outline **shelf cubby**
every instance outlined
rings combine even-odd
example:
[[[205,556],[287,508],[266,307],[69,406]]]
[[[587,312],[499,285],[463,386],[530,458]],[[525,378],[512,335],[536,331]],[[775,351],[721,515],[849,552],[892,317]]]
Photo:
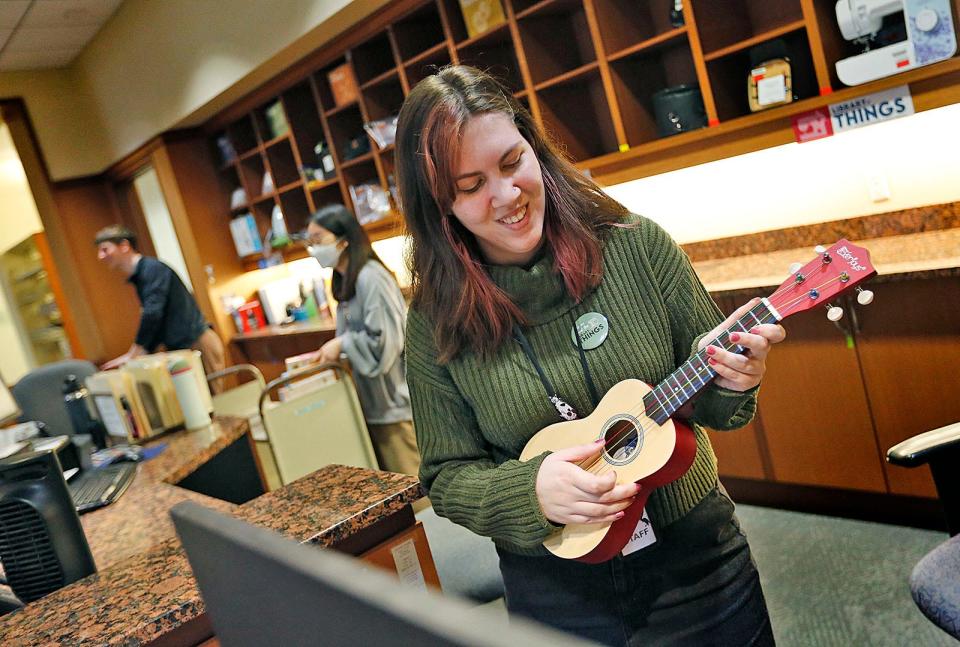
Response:
[[[315,73],[312,78],[316,89],[316,94],[320,104],[320,111],[324,113],[334,110],[336,106],[328,77],[329,72],[339,67],[347,62],[345,57],[339,57],[333,62]]]
[[[600,75],[596,70],[588,74],[579,76],[564,83],[554,85],[536,93],[545,127],[566,149],[571,158],[576,162],[618,151],[618,144]]]
[[[279,194],[279,200],[289,234],[296,233],[304,230],[308,223],[311,212],[304,192],[301,186],[297,186]]]
[[[270,229],[272,210],[276,203],[274,199],[257,202],[250,205],[250,212],[254,217],[257,227],[258,232],[265,248],[269,246],[267,234]]]
[[[341,174],[347,187],[369,181],[380,183],[379,180],[375,163],[372,154],[368,154],[350,162],[344,163],[341,169]]]
[[[242,156],[244,153],[256,148],[258,144],[257,136],[253,124],[251,116],[244,117],[233,123],[228,127],[227,132],[233,145],[234,149],[238,156]]]
[[[690,0],[692,4],[703,51],[706,56],[742,41],[752,39],[757,36],[803,19],[801,0],[730,0],[723,2],[712,0]]]
[[[300,178],[299,166],[296,161],[289,138],[286,138],[267,148],[266,155],[276,188],[278,188],[299,180]]]
[[[446,17],[450,35],[454,43],[459,44],[468,40],[468,33],[461,9],[458,0],[438,0],[441,11]],[[500,0],[502,5],[503,0]]]
[[[718,115],[721,122],[752,114],[748,102],[748,77],[752,68],[748,50],[738,50],[732,54],[709,61],[707,67]],[[783,39],[789,53],[792,90],[796,101],[819,95],[808,39],[805,31],[788,33]]]
[[[244,157],[239,161],[240,176],[248,196],[248,200],[253,201],[260,197],[263,193],[262,188],[263,177],[266,169],[262,155],[258,153],[255,155]]]
[[[282,102],[279,98],[275,98],[254,110],[253,115],[255,131],[257,132],[259,142],[264,145],[275,142],[289,135],[289,123],[286,118],[286,113]],[[276,124],[278,129],[274,129],[269,118],[267,116],[268,109],[275,110],[281,114],[282,121]]]
[[[283,95],[284,102],[290,123],[295,155],[299,160],[300,165],[316,168],[321,165],[314,151],[315,145],[325,139],[323,126],[310,84],[305,82],[297,85],[286,91]]]
[[[451,64],[450,52],[446,43],[442,43],[424,52],[419,56],[406,63],[404,68],[409,86],[412,89],[419,81],[428,76],[435,73],[442,67]]]
[[[315,209],[319,209],[327,204],[340,203],[344,203],[344,197],[338,179],[334,179],[318,182],[313,182],[307,185],[308,190]]]
[[[513,91],[523,90],[524,86],[509,30],[505,28],[497,28],[481,38],[470,41],[462,46],[458,46],[458,55],[460,63],[473,66],[486,71],[497,78]]]
[[[697,84],[698,80],[690,47],[685,38],[671,41],[659,47],[642,50],[636,54],[616,60],[611,65],[611,76],[629,146],[635,146],[658,138],[653,96],[657,92],[666,88],[687,84]]]
[[[596,49],[591,37],[582,3],[578,0],[552,0],[535,5],[530,11],[517,20],[520,38],[534,86],[597,60]]]
[[[843,59],[862,53],[863,48],[856,43],[846,40],[842,35],[836,20],[835,5],[835,0],[813,0],[816,21],[822,48],[827,64],[827,73],[830,85],[834,90],[847,87],[838,77],[836,69],[836,62]],[[960,2],[954,1],[954,25],[960,13]]]
[[[636,44],[656,38],[677,30],[670,22],[669,10],[671,6],[669,2],[659,2],[655,0],[606,0],[595,3],[595,7],[601,40],[606,54],[611,55],[631,47]]]
[[[400,59],[406,62],[435,47],[445,42],[445,34],[437,6],[434,2],[429,2],[391,25]]]
[[[398,76],[394,75],[389,79],[374,86],[366,87],[362,90],[363,101],[369,121],[381,119],[398,113],[404,99],[403,89]]]
[[[365,135],[362,118],[359,105],[354,104],[327,116],[327,122],[333,142],[328,142],[335,151],[336,158],[342,165],[350,160],[345,160],[344,154],[348,142],[357,136]]]
[[[351,50],[351,56],[354,74],[358,85],[362,85],[386,73],[391,69],[396,67],[393,53],[388,36],[384,31],[369,40]]]

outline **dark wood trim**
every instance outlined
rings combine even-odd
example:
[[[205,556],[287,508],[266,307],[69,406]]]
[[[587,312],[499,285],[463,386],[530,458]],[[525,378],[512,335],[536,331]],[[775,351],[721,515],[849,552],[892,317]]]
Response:
[[[947,530],[942,503],[936,499],[881,493],[876,493],[725,477],[721,481],[736,503],[778,508],[800,512],[900,525],[933,530]]]

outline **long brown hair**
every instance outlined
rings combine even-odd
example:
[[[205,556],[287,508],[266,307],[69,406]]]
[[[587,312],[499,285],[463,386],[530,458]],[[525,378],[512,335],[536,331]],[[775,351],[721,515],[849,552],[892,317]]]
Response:
[[[545,193],[544,236],[553,254],[554,269],[562,275],[568,293],[579,302],[602,278],[602,240],[611,225],[622,222],[629,212],[576,169],[505,87],[485,72],[466,66],[450,66],[419,82],[406,99],[399,114],[396,141],[396,168],[402,208],[412,240],[410,259],[414,307],[434,322],[440,361],[448,361],[467,348],[486,358],[511,336],[514,323],[525,324],[523,313],[489,276],[474,236],[451,213],[456,194],[454,167],[465,127],[471,116],[497,112],[508,117],[531,146],[541,167]]]

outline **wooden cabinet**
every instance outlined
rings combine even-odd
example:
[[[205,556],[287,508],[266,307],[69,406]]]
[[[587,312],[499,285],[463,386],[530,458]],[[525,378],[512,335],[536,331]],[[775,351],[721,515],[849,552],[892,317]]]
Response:
[[[857,350],[864,383],[868,394],[879,446],[883,451],[916,434],[960,421],[960,278],[932,278],[931,279],[882,283],[871,287],[877,296],[874,303],[858,312]],[[883,465],[891,493],[936,496],[928,468],[908,469],[884,463]]]
[[[828,321],[820,309],[799,314],[783,322],[789,337],[768,356],[767,371],[760,393],[757,418],[750,427],[730,433],[711,433],[721,475],[801,485],[925,497],[937,496],[928,469],[904,469],[885,463],[886,450],[908,437],[960,420],[960,280],[953,278],[918,278],[871,283],[876,300],[869,306],[856,305],[854,297],[841,298],[845,313],[838,326]],[[717,303],[729,313],[751,296],[741,293],[737,297],[721,296]],[[766,296],[767,291],[757,291],[757,296]]]
[[[929,79],[924,92],[959,84],[960,57],[845,90],[833,70],[837,60],[851,53],[836,24],[833,0],[686,0],[682,20],[670,20],[673,3],[665,0],[502,0],[506,21],[470,38],[457,0],[395,0],[377,14],[206,124],[211,141],[229,142],[236,154],[222,161],[220,173],[225,193],[242,187],[250,200],[241,209],[253,213],[262,236],[267,232],[273,207],[281,206],[290,231],[304,227],[311,212],[327,202],[340,201],[354,207],[349,187],[369,183],[380,185],[390,204],[389,215],[366,226],[374,239],[397,234],[400,220],[392,194],[394,164],[392,146],[380,149],[370,140],[370,152],[355,156],[346,152],[352,139],[366,143],[364,124],[395,115],[412,86],[439,67],[451,63],[471,64],[496,74],[544,127],[558,138],[573,160],[601,181],[619,181],[670,168],[665,157],[693,155],[672,168],[790,141],[790,115],[894,85]],[[747,78],[751,68],[750,49],[779,38],[789,55],[794,102],[752,114],[747,101]],[[659,139],[652,97],[656,92],[685,83],[698,88],[711,127]],[[357,99],[337,105],[327,74],[346,65],[358,87]],[[313,148],[324,140],[332,152],[336,174],[320,181],[304,176],[303,169],[321,166]],[[289,127],[280,133],[272,125],[279,111]],[[286,258],[304,256],[304,252],[285,250]],[[268,172],[274,182],[264,190],[263,179]],[[923,101],[922,109],[936,106],[936,101]]]

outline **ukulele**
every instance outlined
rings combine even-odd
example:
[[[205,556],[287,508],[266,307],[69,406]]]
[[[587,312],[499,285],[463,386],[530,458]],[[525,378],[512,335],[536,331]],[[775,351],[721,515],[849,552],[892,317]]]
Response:
[[[620,520],[601,524],[568,524],[544,542],[545,548],[559,557],[593,563],[606,561],[622,551],[637,526],[649,495],[655,488],[674,481],[684,474],[693,462],[696,450],[695,434],[685,422],[670,417],[711,383],[717,374],[707,363],[706,345],[657,385],[652,387],[637,379],[623,380],[609,390],[591,414],[585,418],[553,424],[541,430],[529,440],[519,459],[528,460],[545,452],[604,439],[604,450],[578,465],[596,475],[615,470],[618,484],[637,482],[643,486]],[[841,239],[805,265],[799,268],[768,297],[763,299],[708,344],[743,353],[744,348],[728,339],[731,332],[746,332],[758,324],[775,323],[789,316],[823,304],[876,274],[866,250]],[[869,303],[872,293],[862,292],[861,303]],[[832,308],[827,318],[836,321]]]

